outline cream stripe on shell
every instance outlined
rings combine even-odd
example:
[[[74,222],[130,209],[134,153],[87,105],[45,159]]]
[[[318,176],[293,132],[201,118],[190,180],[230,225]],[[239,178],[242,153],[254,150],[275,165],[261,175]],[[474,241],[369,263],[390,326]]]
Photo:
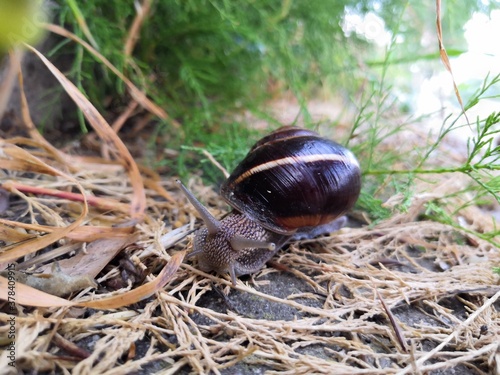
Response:
[[[325,154],[303,155],[298,157],[294,156],[287,157],[267,162],[254,167],[248,170],[244,173],[239,176],[234,182],[235,185],[239,183],[248,177],[254,174],[280,166],[287,165],[295,164],[299,162],[308,163],[323,161],[344,161],[359,166],[357,161],[350,153],[346,155],[330,154]]]

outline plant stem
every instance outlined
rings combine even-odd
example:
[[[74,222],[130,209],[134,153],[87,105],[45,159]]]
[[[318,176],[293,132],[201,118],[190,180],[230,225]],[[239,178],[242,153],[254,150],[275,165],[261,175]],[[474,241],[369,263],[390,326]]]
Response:
[[[490,165],[482,164],[480,165],[467,165],[459,167],[440,168],[434,169],[423,169],[419,168],[411,169],[403,169],[381,170],[370,170],[362,172],[365,175],[385,175],[408,174],[433,174],[452,173],[459,172],[468,174],[474,171],[482,169],[493,170],[500,170],[500,165]]]

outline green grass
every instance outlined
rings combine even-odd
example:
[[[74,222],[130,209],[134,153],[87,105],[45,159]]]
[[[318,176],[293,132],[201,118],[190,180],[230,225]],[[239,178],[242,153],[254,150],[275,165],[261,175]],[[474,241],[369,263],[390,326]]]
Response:
[[[284,89],[291,90],[305,106],[305,88],[319,85],[334,64],[338,70],[352,62],[341,40],[335,47],[329,45],[333,36],[342,34],[339,23],[344,4],[332,0],[316,4],[310,2],[282,1],[235,2],[229,1],[172,1],[156,2],[141,32],[141,39],[134,50],[133,61],[140,69],[133,69],[122,53],[123,42],[134,15],[134,6],[123,6],[123,2],[98,0],[76,4],[68,0],[61,1],[60,24],[71,24],[81,37],[84,33],[81,27],[83,18],[101,52],[149,93],[157,103],[163,104],[174,118],[182,118],[184,124],[190,123],[193,113],[196,119],[202,116],[207,126],[232,110],[257,105],[269,97],[268,80],[279,81]],[[103,79],[100,85],[88,84],[83,87],[91,99],[100,99],[110,89],[116,94],[123,93],[123,84],[98,69],[92,57],[86,55],[74,63],[73,73],[79,83],[89,73],[96,74]]]
[[[389,196],[399,193],[404,195],[400,205],[394,209],[405,212],[407,203],[412,199],[412,182],[415,178],[432,180],[433,176],[445,175],[452,180],[455,173],[469,176],[470,184],[460,190],[430,201],[426,205],[425,218],[444,223],[471,232],[461,226],[457,219],[463,209],[473,205],[481,207],[490,205],[494,202],[500,203],[500,179],[494,172],[500,170],[500,147],[495,143],[499,134],[500,112],[494,112],[483,118],[477,118],[473,124],[468,124],[462,114],[455,117],[449,116],[443,122],[437,135],[432,137],[427,148],[410,153],[398,154],[396,149],[390,156],[380,157],[369,167],[364,168],[365,187],[359,203],[360,207],[371,213],[374,220],[384,219],[392,214],[389,210],[378,207],[382,202],[370,196]],[[451,161],[448,165],[438,166],[432,161],[436,151],[447,138],[464,126],[473,128],[475,136],[469,138],[464,162],[455,166]],[[486,77],[483,83],[469,99],[464,108],[469,110],[486,98],[495,98],[499,96],[494,94],[500,81],[500,75],[492,77]],[[500,231],[495,225],[492,231],[484,233],[473,232],[478,237],[488,241],[496,246],[500,246],[498,238]],[[399,162],[403,161],[407,164],[406,168],[393,167],[392,163],[385,163],[384,160],[391,159]],[[463,203],[459,206],[449,207],[451,200],[458,197]],[[372,134],[375,139],[371,142],[380,142],[384,140]],[[385,193],[381,191],[380,186],[386,186]]]

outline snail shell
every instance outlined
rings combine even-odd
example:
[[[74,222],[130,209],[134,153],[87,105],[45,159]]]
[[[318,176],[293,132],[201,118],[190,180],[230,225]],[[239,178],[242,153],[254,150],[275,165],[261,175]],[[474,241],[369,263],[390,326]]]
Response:
[[[313,227],[327,223],[342,215],[353,206],[359,195],[361,184],[359,164],[353,154],[346,148],[330,140],[320,137],[318,133],[305,129],[286,127],[277,130],[264,138],[254,146],[221,187],[221,195],[232,207],[248,216],[273,232],[285,234],[292,234],[307,227]]]

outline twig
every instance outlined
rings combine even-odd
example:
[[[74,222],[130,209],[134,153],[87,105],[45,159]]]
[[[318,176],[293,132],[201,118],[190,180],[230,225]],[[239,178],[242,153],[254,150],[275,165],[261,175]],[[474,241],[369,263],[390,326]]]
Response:
[[[381,302],[382,305],[390,321],[392,326],[398,342],[403,352],[408,353],[408,351],[409,353],[404,334],[398,322],[392,312],[389,308],[380,294],[377,288],[374,286],[377,296]]]
[[[227,178],[229,177],[229,173],[228,172],[207,150],[202,150],[202,152],[209,160],[212,164],[222,172],[225,178]]]
[[[462,323],[444,340],[438,346],[416,361],[417,371],[419,366],[423,365],[427,360],[431,358],[437,353],[443,349],[449,342],[456,338],[461,331],[472,322],[484,311],[497,301],[500,297],[500,290],[492,297],[480,308],[470,315],[469,318]],[[406,374],[414,370],[413,366],[409,364],[406,368],[396,374],[401,375]]]

